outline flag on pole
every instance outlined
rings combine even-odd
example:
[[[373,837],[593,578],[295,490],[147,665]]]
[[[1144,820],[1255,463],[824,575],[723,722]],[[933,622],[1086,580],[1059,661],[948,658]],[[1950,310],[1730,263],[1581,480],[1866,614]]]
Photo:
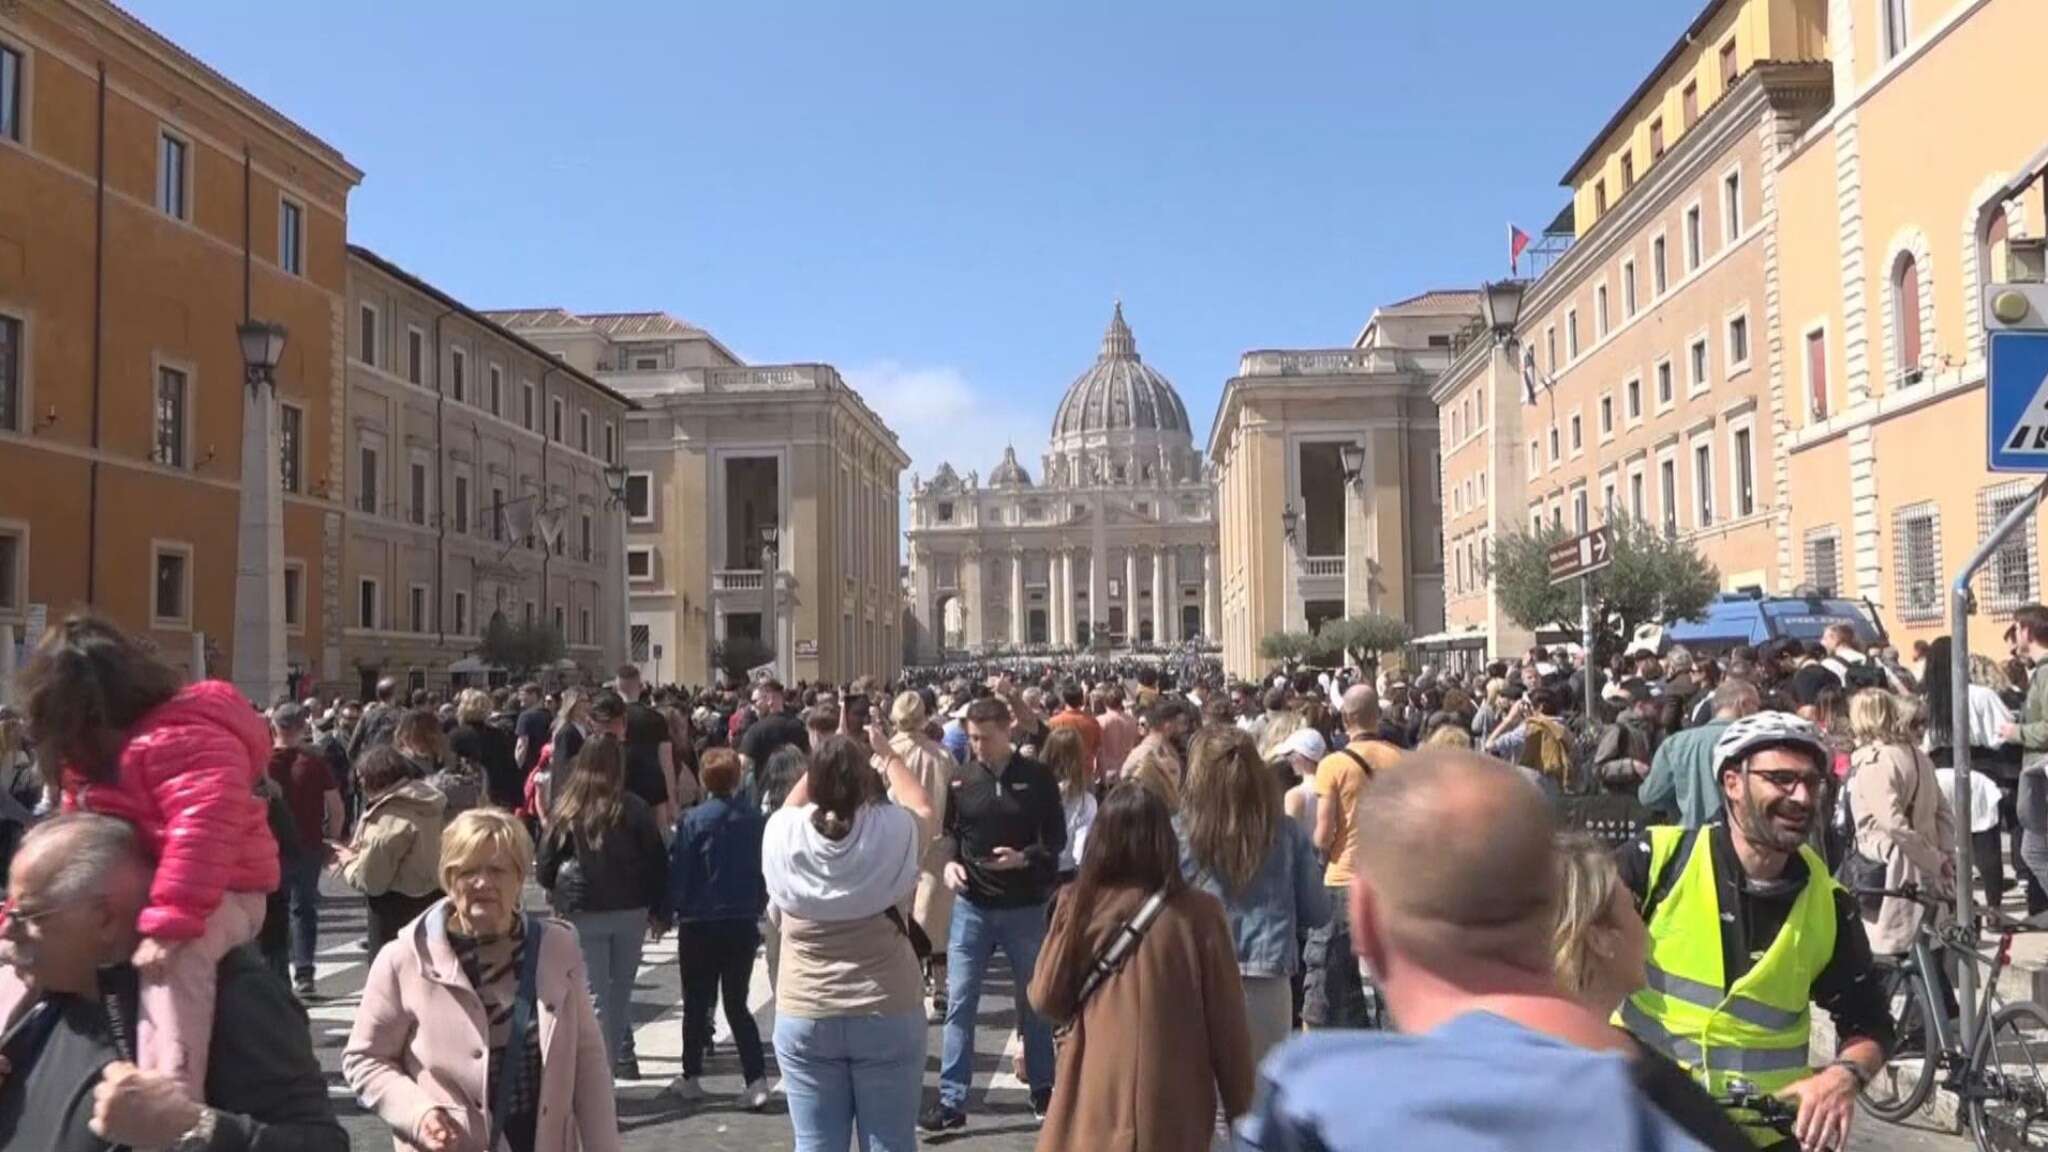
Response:
[[[1540,378],[1532,348],[1525,345],[1523,349],[1522,380],[1524,385],[1525,403],[1532,405],[1537,402],[1537,383]],[[1551,386],[1549,380],[1543,380],[1544,386],[1547,392]]]
[[[1520,254],[1527,248],[1530,242],[1530,235],[1510,223],[1508,227],[1509,232],[1511,275],[1518,273],[1518,262]]]

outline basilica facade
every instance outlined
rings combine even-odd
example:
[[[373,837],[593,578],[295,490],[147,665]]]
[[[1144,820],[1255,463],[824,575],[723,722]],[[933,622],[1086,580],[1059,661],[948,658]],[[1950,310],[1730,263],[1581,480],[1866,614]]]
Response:
[[[1036,482],[1011,448],[985,481],[944,462],[927,482],[912,476],[909,531],[910,597],[918,660],[931,661],[946,653],[1030,652],[1100,646],[1129,650],[1208,641],[1218,618],[1219,588],[1215,490],[1194,441],[1185,405],[1168,379],[1143,362],[1118,304],[1095,362],[1070,385],[1057,409]]]

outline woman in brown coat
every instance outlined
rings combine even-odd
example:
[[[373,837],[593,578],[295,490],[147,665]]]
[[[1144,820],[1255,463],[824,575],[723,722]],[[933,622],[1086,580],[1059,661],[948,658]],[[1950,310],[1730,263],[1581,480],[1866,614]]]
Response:
[[[1222,906],[1214,897],[1186,886],[1179,867],[1179,845],[1166,804],[1150,789],[1127,781],[1110,793],[1097,814],[1077,878],[1060,900],[1028,993],[1033,1006],[1056,1026],[1072,1025],[1061,1041],[1055,1089],[1037,1148],[1097,1152],[1201,1152],[1211,1146],[1219,1097],[1225,1114],[1234,1118],[1250,1107],[1254,1071],[1236,954]],[[1093,961],[1156,892],[1164,894],[1164,905],[1119,969],[1077,1005]]]

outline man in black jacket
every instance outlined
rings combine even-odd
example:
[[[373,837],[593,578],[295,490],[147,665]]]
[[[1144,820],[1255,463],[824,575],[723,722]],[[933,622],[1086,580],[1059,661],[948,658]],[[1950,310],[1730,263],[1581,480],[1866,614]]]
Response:
[[[947,956],[948,996],[938,1103],[920,1117],[919,1126],[930,1133],[963,1127],[973,1068],[976,1017],[983,974],[997,946],[1002,947],[1018,990],[1028,989],[1046,930],[1046,905],[1056,878],[1059,855],[1066,842],[1065,812],[1055,777],[1044,764],[1014,752],[1011,740],[1012,711],[1002,699],[989,696],[970,705],[966,717],[971,756],[952,776],[942,831],[955,846],[955,859],[945,867],[945,882],[961,897],[954,910]],[[1042,1119],[1053,1088],[1052,1030],[1020,994],[1017,1002],[1033,1111]]]
[[[193,1100],[175,1077],[134,1067],[137,975],[127,961],[139,944],[136,921],[148,898],[152,870],[128,823],[95,814],[67,814],[37,827],[25,838],[10,879],[6,922],[0,933],[0,1019],[6,1023],[0,1046],[0,1150],[95,1150],[116,1146],[191,1152],[345,1152],[349,1139],[334,1117],[302,1008],[249,947],[235,949],[220,965],[203,1100]]]

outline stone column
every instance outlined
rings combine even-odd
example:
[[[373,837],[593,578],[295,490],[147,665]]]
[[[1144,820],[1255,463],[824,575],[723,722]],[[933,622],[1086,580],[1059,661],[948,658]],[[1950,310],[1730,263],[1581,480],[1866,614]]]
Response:
[[[235,587],[233,679],[235,686],[259,708],[267,708],[277,702],[286,690],[285,625],[283,607],[283,508],[280,466],[279,421],[274,382],[267,379],[244,383],[236,583]]]
[[[1135,644],[1138,635],[1139,623],[1137,614],[1139,605],[1137,577],[1138,571],[1138,550],[1133,546],[1126,549],[1125,577],[1123,602],[1126,609],[1125,628],[1126,646]]]
[[[1220,619],[1220,586],[1216,550],[1212,547],[1205,546],[1203,550],[1204,588],[1203,635],[1213,641],[1216,637],[1217,623]]]
[[[1024,566],[1024,552],[1018,548],[1013,548],[1009,555],[1010,573],[1010,641],[1013,647],[1023,645],[1026,640],[1024,584],[1023,576]]]
[[[983,554],[977,549],[961,554],[960,593],[964,611],[963,644],[970,651],[979,651],[985,642],[987,635],[984,625],[987,615],[987,609],[984,585]]]
[[[1168,590],[1168,603],[1166,612],[1167,642],[1177,643],[1185,638],[1180,635],[1181,607],[1181,577],[1179,571],[1179,547],[1173,546],[1167,550],[1165,557],[1166,569],[1166,586]]]
[[[1154,644],[1164,645],[1169,642],[1167,618],[1168,614],[1166,574],[1166,556],[1157,548],[1151,554],[1152,569]]]
[[[1076,629],[1076,604],[1073,565],[1074,554],[1072,549],[1062,549],[1060,556],[1060,630],[1055,642],[1060,645],[1069,646],[1073,645]]]

